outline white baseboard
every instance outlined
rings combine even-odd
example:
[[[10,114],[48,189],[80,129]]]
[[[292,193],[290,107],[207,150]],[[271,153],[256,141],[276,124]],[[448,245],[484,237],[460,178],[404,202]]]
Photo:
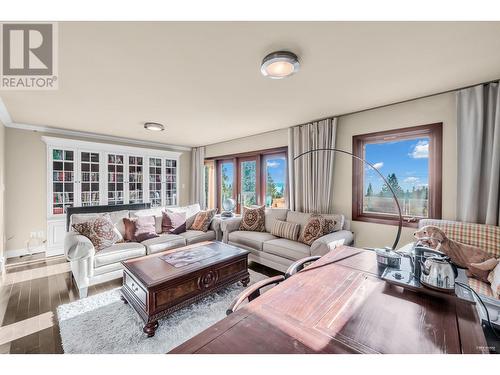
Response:
[[[31,249],[29,252],[26,248],[18,249],[6,250],[5,253],[5,258],[7,259],[16,257],[23,256],[45,252],[46,252],[46,248],[44,246],[42,247]]]

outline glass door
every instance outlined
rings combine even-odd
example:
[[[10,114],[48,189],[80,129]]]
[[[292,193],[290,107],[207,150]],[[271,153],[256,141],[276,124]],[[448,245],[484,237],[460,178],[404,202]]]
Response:
[[[100,154],[97,152],[82,152],[80,154],[80,188],[81,206],[94,206],[100,204]]]
[[[231,160],[224,160],[219,162],[218,167],[218,194],[219,206],[223,212],[225,210],[223,202],[227,199],[232,199],[236,200],[236,190],[237,188],[235,182],[236,171],[235,170],[235,162],[232,158]]]
[[[165,205],[170,206],[177,205],[177,161],[172,159],[165,159],[165,190],[166,198]]]
[[[124,155],[114,154],[107,154],[108,176],[108,205],[115,205],[124,204],[124,162],[125,158]]]
[[[128,203],[143,203],[143,157],[139,156],[128,156],[128,195],[129,199]]]
[[[247,207],[259,204],[260,187],[258,183],[259,181],[258,176],[260,176],[260,167],[258,157],[238,158],[238,172],[239,176],[238,183],[238,212],[241,212],[243,207]]]
[[[152,207],[161,206],[162,204],[162,158],[149,157],[149,200]]]
[[[52,149],[52,204],[51,215],[58,215],[66,213],[66,208],[74,205],[74,192],[75,184],[74,173],[75,169],[74,156],[74,151],[70,150],[56,149]]]

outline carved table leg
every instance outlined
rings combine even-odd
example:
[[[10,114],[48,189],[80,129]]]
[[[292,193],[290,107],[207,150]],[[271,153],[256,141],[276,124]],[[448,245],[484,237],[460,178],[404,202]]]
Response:
[[[148,337],[153,337],[155,334],[155,332],[158,327],[158,321],[154,321],[146,324],[143,329],[143,332],[147,334]]]
[[[245,278],[241,280],[241,282],[243,286],[243,287],[247,287],[247,285],[248,285],[250,281],[250,277],[248,276],[246,277]]]
[[[128,302],[126,298],[122,295],[120,295],[120,299],[125,303],[123,304],[128,304]]]

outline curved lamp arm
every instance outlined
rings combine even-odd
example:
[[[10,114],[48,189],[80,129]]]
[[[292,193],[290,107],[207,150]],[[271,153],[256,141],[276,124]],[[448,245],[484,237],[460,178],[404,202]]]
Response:
[[[397,207],[399,216],[398,229],[396,237],[391,249],[395,250],[400,239],[402,228],[403,222],[403,218],[401,208],[395,192],[387,180],[382,174],[374,165],[362,158],[357,156],[350,152],[343,150],[335,148],[319,148],[303,152],[292,159],[295,161],[303,156],[314,152],[325,151],[331,151],[345,154],[364,163],[373,169],[382,179],[389,189],[392,195]]]

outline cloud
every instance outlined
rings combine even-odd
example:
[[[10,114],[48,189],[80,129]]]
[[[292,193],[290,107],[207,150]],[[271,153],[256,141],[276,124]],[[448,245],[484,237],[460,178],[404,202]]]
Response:
[[[383,167],[384,163],[382,162],[376,162],[378,163],[374,163],[373,165],[375,169],[381,169]]]
[[[421,180],[417,177],[411,176],[412,177],[408,177],[403,180],[404,183],[413,184],[415,184],[419,182]]]
[[[427,141],[418,141],[414,148],[409,154],[410,157],[415,159],[428,158],[429,154],[429,142]]]
[[[268,161],[267,163],[267,167],[272,168],[276,168],[280,166],[280,163],[276,161]]]

